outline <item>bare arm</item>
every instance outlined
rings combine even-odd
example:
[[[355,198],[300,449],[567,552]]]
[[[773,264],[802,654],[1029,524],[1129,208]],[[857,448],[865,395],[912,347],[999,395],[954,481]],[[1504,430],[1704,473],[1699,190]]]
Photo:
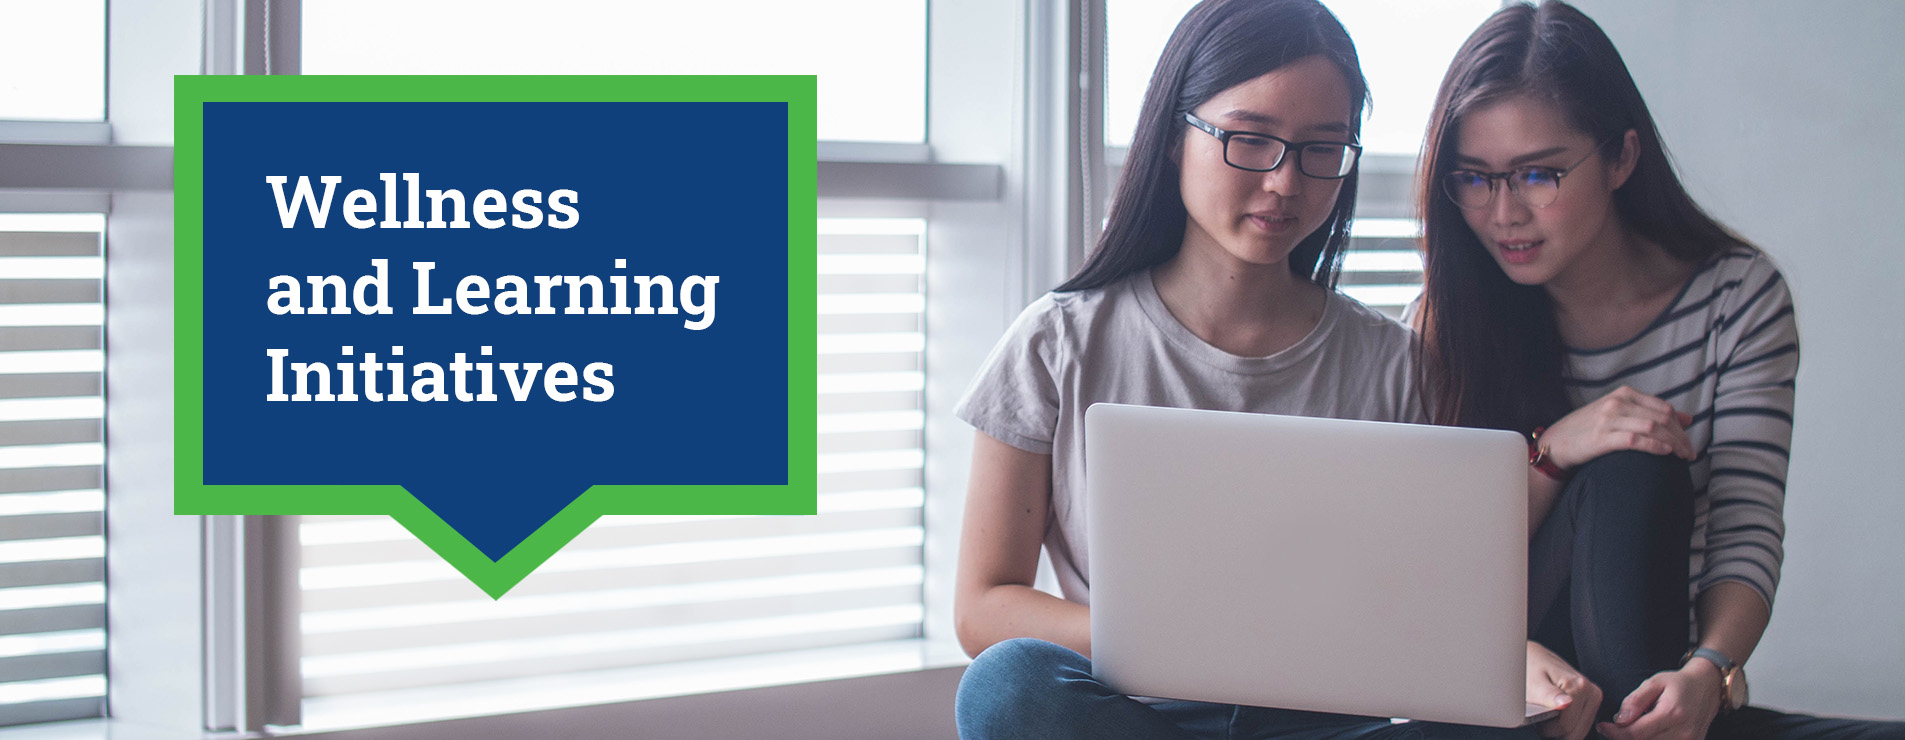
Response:
[[[1528,473],[1529,509],[1528,535],[1532,539],[1552,509],[1563,486],[1563,482],[1550,477],[1530,465]]]
[[[1015,637],[1036,637],[1090,656],[1089,608],[1033,589],[1051,496],[1052,457],[1016,449],[983,433],[975,433],[974,451],[955,587],[955,627],[962,648],[973,657],[995,643]]]
[[[1700,626],[1701,646],[1717,650],[1737,664],[1743,664],[1755,649],[1770,621],[1770,608],[1756,590],[1746,584],[1734,581],[1723,581],[1708,588],[1699,595],[1697,609]]]

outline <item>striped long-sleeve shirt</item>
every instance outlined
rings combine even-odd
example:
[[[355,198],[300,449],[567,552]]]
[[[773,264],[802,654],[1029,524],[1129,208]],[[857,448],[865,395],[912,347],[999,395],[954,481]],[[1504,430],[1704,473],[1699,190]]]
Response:
[[[1779,272],[1765,255],[1741,246],[1715,257],[1692,274],[1668,309],[1633,339],[1611,348],[1569,350],[1567,389],[1578,407],[1624,385],[1661,398],[1694,417],[1688,433],[1699,455],[1690,467],[1696,494],[1690,568],[1690,595],[1729,579],[1753,587],[1771,606],[1783,559],[1783,511],[1800,347],[1791,296]]]

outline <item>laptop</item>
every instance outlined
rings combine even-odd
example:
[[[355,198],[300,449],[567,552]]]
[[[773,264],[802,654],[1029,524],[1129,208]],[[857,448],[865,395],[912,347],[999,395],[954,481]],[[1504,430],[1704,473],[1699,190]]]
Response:
[[[1527,538],[1526,442],[1513,432],[1097,403],[1085,413],[1087,500],[1093,676],[1124,694],[1511,728],[1546,719],[1559,712],[1525,702]]]

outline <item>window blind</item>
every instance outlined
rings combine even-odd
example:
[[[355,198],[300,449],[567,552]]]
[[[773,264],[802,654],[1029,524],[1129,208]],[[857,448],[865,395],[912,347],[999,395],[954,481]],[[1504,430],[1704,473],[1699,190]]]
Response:
[[[102,384],[102,219],[95,215],[0,215],[0,726],[103,716],[105,690]]]
[[[1399,318],[1404,308],[1420,294],[1423,268],[1421,256],[1417,248],[1419,225],[1415,219],[1357,218],[1352,223],[1350,246],[1344,257],[1343,269],[1339,279],[1339,289],[1348,296],[1390,316]]]
[[[916,219],[821,219],[819,226],[818,323],[818,516],[614,516],[602,518],[501,600],[489,599],[387,517],[306,516],[300,526],[302,677],[309,698],[741,656],[918,637],[922,621],[922,494],[924,221]]]

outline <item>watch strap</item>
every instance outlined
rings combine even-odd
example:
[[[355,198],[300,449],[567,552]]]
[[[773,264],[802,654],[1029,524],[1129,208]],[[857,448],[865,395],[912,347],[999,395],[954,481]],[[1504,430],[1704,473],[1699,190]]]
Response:
[[[1532,432],[1528,443],[1529,453],[1529,465],[1551,479],[1559,481],[1565,479],[1565,472],[1551,460],[1548,446],[1540,440],[1541,435],[1546,431],[1546,427],[1538,427]]]
[[[1703,658],[1714,664],[1723,675],[1733,670],[1735,664],[1723,653],[1715,649],[1704,647],[1697,647],[1689,653],[1687,660],[1695,658]]]

